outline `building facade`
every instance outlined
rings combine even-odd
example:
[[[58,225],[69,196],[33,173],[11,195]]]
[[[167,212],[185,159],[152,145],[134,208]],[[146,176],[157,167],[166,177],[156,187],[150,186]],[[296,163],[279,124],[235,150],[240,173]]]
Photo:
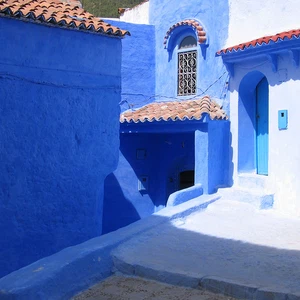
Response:
[[[299,215],[300,204],[297,199],[298,191],[298,145],[296,139],[292,140],[296,135],[296,110],[291,109],[298,91],[298,30],[292,30],[298,27],[297,11],[298,3],[294,0],[274,5],[271,0],[261,3],[255,0],[248,3],[232,0],[213,3],[206,1],[192,1],[187,4],[179,1],[162,1],[150,0],[124,12],[117,25],[131,26],[132,32],[143,26],[154,31],[153,36],[139,34],[145,38],[139,42],[150,47],[147,52],[152,56],[150,66],[141,60],[139,65],[148,66],[147,71],[155,69],[154,90],[153,92],[153,73],[150,81],[144,81],[146,86],[121,97],[126,100],[122,105],[122,111],[128,110],[135,115],[140,114],[141,118],[123,119],[127,112],[122,114],[120,163],[125,163],[117,168],[114,178],[119,184],[129,206],[135,210],[135,220],[156,211],[166,205],[169,195],[180,188],[180,173],[189,170],[194,172],[193,183],[202,185],[203,193],[213,193],[218,190],[222,195],[254,204],[261,208],[273,208],[288,214]],[[223,125],[216,125],[219,131],[207,136],[196,130],[191,130],[189,147],[187,153],[189,167],[179,167],[181,154],[170,150],[161,150],[154,160],[148,158],[153,170],[147,172],[141,167],[146,165],[145,160],[139,161],[137,157],[140,149],[160,149],[159,140],[154,134],[141,138],[137,137],[142,127],[149,132],[171,133],[178,125],[180,129],[175,136],[188,138],[185,127],[188,121],[179,121],[179,115],[173,112],[178,124],[168,128],[169,124],[163,118],[166,112],[160,109],[165,101],[167,107],[175,106],[177,101],[200,100],[205,94],[222,106],[230,121],[230,130],[221,129]],[[168,155],[174,157],[174,163],[179,171],[171,177],[172,182],[176,181],[175,188],[168,193],[168,184],[158,177],[168,169],[164,164]],[[151,182],[160,197],[145,193],[138,194],[139,178],[145,179],[150,190]],[[215,152],[207,147],[207,153],[201,148],[210,138],[222,141]],[[122,185],[122,176],[131,173],[121,171],[125,166],[133,175],[126,177],[126,184]],[[127,75],[123,74],[124,89],[131,85]],[[156,102],[156,113],[142,110],[147,108]],[[131,148],[131,158],[127,159],[122,150]],[[212,162],[221,159],[217,164],[221,169],[214,169]],[[141,82],[144,73],[140,72],[136,76]],[[152,145],[146,146],[141,140],[145,140]],[[127,55],[123,55],[123,59],[130,63]],[[132,190],[136,190],[137,196],[132,195]],[[136,52],[135,59],[138,59],[140,53]],[[105,201],[105,205],[110,202],[109,197]],[[167,135],[161,140],[168,141]],[[108,216],[113,208],[108,208]],[[136,140],[129,141],[125,136]],[[208,166],[207,173],[205,165],[206,160]],[[151,180],[154,176],[156,183]],[[215,174],[212,170],[219,170]],[[144,89],[148,95],[143,94]]]
[[[79,7],[61,3],[49,3],[45,1],[5,1],[0,3],[0,110],[1,114],[0,139],[0,230],[1,234],[0,249],[0,277],[21,267],[64,248],[84,241],[101,234],[102,230],[103,185],[105,177],[116,168],[118,159],[119,135],[119,103],[121,99],[121,38],[127,33],[92,16]]]
[[[128,29],[132,35],[132,39],[123,41],[122,88],[120,139],[120,158],[118,168],[106,178],[104,201],[104,232],[109,232],[153,213],[168,205],[168,197],[175,192],[195,186],[195,195],[216,192],[218,188],[229,185],[230,177],[227,165],[230,154],[229,142],[228,101],[226,97],[227,83],[227,72],[221,60],[216,60],[215,53],[226,41],[228,29],[229,8],[227,2],[211,4],[206,1],[193,1],[188,4],[177,1],[154,1],[146,1],[134,8],[125,11],[120,21],[113,21],[112,24]]]

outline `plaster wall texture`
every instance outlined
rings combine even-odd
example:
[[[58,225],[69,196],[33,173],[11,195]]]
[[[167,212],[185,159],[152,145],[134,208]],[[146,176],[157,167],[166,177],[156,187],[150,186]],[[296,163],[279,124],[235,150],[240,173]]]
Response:
[[[188,170],[194,170],[195,161],[194,146],[194,132],[176,133],[165,133],[122,133],[120,137],[120,156],[117,170],[108,176],[105,181],[103,229],[104,233],[112,231],[145,217],[150,215],[166,206],[169,195],[179,189],[179,173]],[[146,176],[148,180],[148,188],[144,191],[138,191],[138,180]],[[145,149],[145,159],[137,159],[137,149]]]
[[[215,193],[219,187],[222,187],[230,185],[230,179],[232,175],[231,167],[229,163],[230,157],[230,123],[227,121],[208,121],[208,122],[203,129],[196,130],[195,135],[195,183],[202,185],[204,194],[208,194]]]
[[[287,30],[295,29],[299,28],[299,19],[298,17],[299,1],[297,0],[277,1],[271,0],[262,1],[258,0],[247,0],[243,1],[235,0],[229,0],[229,17],[228,38],[225,45],[224,43],[221,48],[232,46],[240,43],[245,42],[267,35],[272,35]]]
[[[208,193],[213,193],[217,192],[218,188],[230,186],[232,179],[232,173],[231,156],[232,150],[230,147],[231,138],[230,131],[230,122],[223,120],[213,121],[209,121],[208,126],[208,179],[207,177],[208,185]],[[197,171],[201,173],[201,169]]]
[[[121,43],[120,39],[49,27],[0,17],[0,90],[1,94],[0,109],[1,114],[0,127],[0,231],[1,235],[0,248],[0,277],[12,271],[66,247],[79,243],[101,234],[102,219],[103,185],[105,177],[117,167],[119,140],[118,134],[119,126],[119,114],[121,62]]]
[[[149,1],[147,1],[128,10],[124,12],[124,14],[120,16],[120,20],[126,22],[138,24],[149,24]]]
[[[199,44],[198,46],[198,66],[197,89],[197,96],[202,96],[207,94],[215,98],[223,98],[222,92],[227,79],[225,69],[221,60],[215,59],[215,54],[225,43],[227,39],[229,16],[229,9],[227,1],[222,1],[192,0],[188,3],[178,0],[165,1],[155,0],[150,0],[150,24],[155,25],[156,67],[156,91],[157,99],[162,99],[169,100],[169,98],[177,98],[177,55],[176,50],[181,36],[179,36],[174,50],[169,53],[164,44],[164,38],[169,28],[178,22],[188,19],[196,19],[203,25],[207,34],[209,45],[204,56]],[[218,80],[221,75],[223,77]]]
[[[109,23],[127,30],[131,33],[131,36],[122,40],[122,67],[121,76],[122,83],[121,112],[131,108],[135,109],[153,101],[155,92],[155,68],[156,64],[155,53],[154,27],[149,25],[144,25],[134,24],[109,20]]]
[[[195,131],[206,125],[191,127],[186,120],[175,125],[171,122],[155,122],[147,124],[129,124],[126,135],[121,134],[121,143],[120,160],[117,170],[107,178],[105,183],[104,222],[105,232],[111,231],[148,215],[165,206],[169,195],[178,190],[174,180],[167,184],[168,177],[177,179],[178,173],[188,168],[182,166],[183,160],[188,162],[189,169],[195,169],[195,182],[203,185],[205,193],[211,193],[216,191],[217,186],[224,183],[227,169],[222,167],[226,158],[228,145],[224,141],[228,136],[228,132],[221,126],[220,130],[211,125],[211,137],[207,138],[207,129],[195,148]],[[219,99],[218,102],[228,108],[228,102],[224,93],[227,73],[221,60],[215,58],[215,53],[227,39],[228,9],[226,2],[212,4],[206,0],[201,2],[193,0],[187,5],[179,1],[160,1],[152,0],[146,5],[150,4],[150,25],[131,24],[125,22],[109,21],[113,24],[130,31],[132,36],[123,42],[122,81],[122,92],[121,111],[131,108],[137,108],[155,100],[165,100],[176,99],[177,61],[176,49],[170,54],[164,46],[164,36],[171,26],[178,22],[186,19],[195,18],[204,26],[209,38],[209,46],[204,54],[202,47],[198,46],[199,59],[198,74],[198,97],[208,94]],[[172,150],[173,140],[161,147],[161,140],[176,133],[180,141],[183,134],[190,136],[193,143],[188,142],[188,154],[184,155],[179,151]],[[139,175],[149,177],[149,185],[150,193],[142,193],[137,190],[137,183]],[[151,156],[145,161],[136,161],[136,148],[143,148],[157,154]],[[207,151],[212,151],[209,158],[211,162],[207,163]],[[139,21],[138,9],[134,14]],[[181,97],[182,101],[188,97]],[[224,132],[226,137],[221,137]]]
[[[300,191],[299,182],[300,178],[299,167],[300,162],[299,151],[300,143],[298,137],[299,119],[298,112],[295,106],[297,96],[300,92],[299,75],[299,69],[292,62],[291,56],[287,52],[279,55],[278,60],[278,72],[273,72],[271,62],[266,58],[259,58],[254,61],[241,63],[235,65],[235,75],[231,80],[230,88],[231,92],[230,99],[232,146],[235,149],[239,149],[239,136],[241,136],[241,125],[243,122],[243,115],[239,109],[238,101],[241,101],[239,94],[239,87],[242,80],[246,75],[255,70],[266,76],[269,84],[269,174],[266,178],[266,185],[265,190],[275,193],[274,202],[274,208],[289,215],[300,216],[300,204],[298,195]],[[288,110],[288,130],[278,130],[278,110],[284,110]],[[236,150],[233,155],[234,175],[234,181],[238,182],[239,164],[239,154]],[[249,151],[241,155],[251,157],[251,149],[254,142],[244,140],[245,146]],[[246,170],[248,172],[257,172],[254,168]]]
[[[221,198],[215,195],[201,197],[182,204],[175,207],[170,207],[159,212],[145,219],[106,235],[94,238],[81,244],[71,247],[66,248],[59,252],[39,260],[0,279],[0,298],[4,300],[14,299],[18,300],[37,299],[47,299],[52,300],[65,299],[69,299],[77,293],[90,287],[113,274],[114,266],[112,251],[121,244],[136,236],[142,239],[145,234],[151,229],[157,228],[157,234],[159,234],[161,226],[165,223],[169,223],[171,220],[184,218],[197,211],[204,209],[211,203]]]

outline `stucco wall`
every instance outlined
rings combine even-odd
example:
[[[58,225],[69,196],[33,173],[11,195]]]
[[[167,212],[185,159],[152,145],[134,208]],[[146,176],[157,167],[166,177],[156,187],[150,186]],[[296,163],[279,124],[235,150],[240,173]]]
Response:
[[[186,170],[193,170],[195,165],[194,150],[194,132],[175,133],[162,131],[161,133],[121,133],[120,140],[120,157],[117,170],[108,176],[105,181],[104,210],[103,228],[104,232],[110,232],[145,217],[150,215],[164,207],[170,194],[178,190],[179,182],[179,173]],[[148,180],[148,189],[145,191],[138,191],[138,181],[142,176],[146,176]],[[137,158],[137,149],[145,149],[145,158],[141,159]]]
[[[197,183],[205,185],[205,193],[215,191],[216,186],[226,181],[224,176],[227,170],[219,174],[218,172],[225,158],[222,154],[229,144],[218,144],[218,139],[222,134],[217,129],[212,131],[212,137],[208,139],[206,130],[204,141],[197,142],[198,148],[194,146],[195,132],[199,127],[185,129],[185,121],[177,129],[171,128],[174,124],[144,125],[133,124],[131,133],[121,133],[121,143],[120,160],[117,170],[108,176],[105,183],[106,188],[104,208],[104,227],[106,232],[116,229],[148,215],[164,206],[170,193],[175,192],[176,188],[171,189],[171,184],[166,181],[171,175],[167,172],[178,175],[180,161],[183,149],[179,150],[172,150],[177,141],[183,138],[183,134],[193,142],[185,143],[188,150],[186,155],[190,170],[196,168]],[[206,30],[209,40],[209,46],[204,54],[199,45],[198,86],[197,96],[210,95],[217,98],[222,98],[219,102],[227,107],[228,100],[223,98],[225,84],[228,79],[226,70],[221,60],[215,58],[215,52],[226,42],[228,27],[228,5],[226,1],[221,4],[215,0],[214,6],[206,1],[200,1],[193,0],[187,4],[180,1],[164,1],[150,0],[150,25],[140,25],[114,21],[110,22],[131,32],[131,38],[124,41],[123,46],[122,79],[122,96],[121,109],[137,108],[155,100],[168,100],[176,98],[177,63],[175,54],[170,60],[170,55],[164,45],[164,36],[171,26],[179,21],[192,18],[199,20]],[[142,193],[137,190],[137,182],[140,175],[148,176],[150,193]],[[151,153],[157,153],[142,161],[136,161],[136,148],[144,148]],[[215,162],[210,167],[205,159],[209,146],[215,152],[211,154]],[[173,135],[174,144],[169,144],[162,141],[167,133]],[[139,14],[137,10],[134,15],[139,21]],[[140,131],[145,126],[147,133]],[[197,152],[195,165],[195,151]],[[173,170],[169,170],[173,164]]]
[[[231,157],[230,156],[231,150],[229,146],[230,144],[230,122],[225,120],[221,121],[213,120],[208,120],[208,123],[204,124],[204,126],[195,131],[195,183],[202,185],[205,194],[211,194],[217,192],[217,188],[228,186],[231,184],[232,170],[230,162]]]
[[[229,14],[229,32],[226,46],[232,46],[240,43],[245,42],[267,35],[272,35],[287,30],[299,28],[299,18],[298,14],[299,8],[299,0],[293,0],[281,1],[267,0],[263,1],[257,0],[248,0],[244,1],[234,0],[229,0],[230,13]],[[221,47],[225,46],[225,44]]]
[[[267,178],[267,184],[266,188],[270,191],[275,193],[274,201],[274,207],[282,212],[292,215],[300,216],[300,204],[299,197],[300,189],[299,185],[300,175],[299,171],[300,159],[299,153],[300,143],[298,138],[299,120],[298,112],[296,107],[297,103],[297,99],[300,91],[299,77],[299,69],[292,62],[291,55],[287,52],[279,55],[278,60],[278,72],[273,72],[271,62],[265,57],[257,58],[256,60],[242,63],[235,65],[235,75],[231,80],[230,88],[231,92],[230,99],[231,120],[232,124],[231,128],[233,141],[232,146],[237,151],[234,151],[233,162],[235,171],[234,174],[235,181],[237,181],[238,171],[239,154],[237,150],[239,146],[239,126],[244,119],[240,119],[243,114],[239,110],[239,96],[240,84],[243,78],[252,71],[257,71],[266,76],[269,84],[269,174]],[[288,109],[288,130],[278,130],[278,110],[284,110]],[[248,144],[247,149],[251,149],[252,145]],[[244,152],[244,156],[249,155],[249,152]]]
[[[0,66],[0,110],[1,114],[0,123],[0,234],[0,276],[3,275],[68,246],[76,244],[101,234],[102,218],[103,184],[105,176],[114,170],[117,164],[119,140],[118,134],[119,126],[118,120],[119,116],[121,57],[121,40],[97,35],[33,24],[0,17],[0,47],[1,51]]]
[[[126,22],[138,24],[149,24],[149,1],[144,2],[124,12],[124,14],[120,16],[120,20]]]
[[[298,125],[296,105],[295,101],[299,91],[299,71],[292,63],[290,54],[280,53],[278,60],[278,72],[273,73],[271,63],[265,56],[234,65],[234,76],[230,81],[230,114],[232,138],[234,178],[234,182],[238,183],[238,172],[255,172],[255,146],[253,142],[255,136],[250,119],[247,115],[247,103],[241,105],[241,97],[239,93],[241,80],[252,71],[258,71],[265,75],[269,83],[269,174],[266,180],[266,191],[274,194],[274,207],[282,212],[300,216],[300,203],[297,197],[299,193],[299,177],[298,173],[299,157],[299,142],[296,138]],[[263,2],[256,0],[247,1],[229,0],[229,16],[228,39],[222,48],[232,46],[268,35],[272,35],[284,31],[299,28],[298,12],[299,0],[277,1],[267,0]],[[289,122],[287,130],[278,130],[278,111],[282,109],[287,109]]]
[[[135,24],[109,20],[110,24],[120,27],[125,30],[128,30],[132,35],[122,41],[122,95],[120,108],[122,112],[131,108],[135,109],[153,101],[155,92],[155,68],[156,64],[155,53],[154,26]]]
[[[213,97],[221,98],[224,85],[227,79],[224,67],[221,60],[215,60],[215,54],[225,42],[227,39],[228,28],[229,10],[227,1],[222,1],[192,0],[187,3],[185,1],[175,0],[168,1],[150,0],[150,24],[155,25],[156,51],[156,91],[157,99],[165,99],[177,97],[177,67],[176,50],[170,59],[168,51],[164,45],[164,38],[169,28],[178,22],[188,19],[194,19],[199,20],[204,27],[209,40],[209,46],[206,51],[206,57],[204,58],[201,51],[200,46],[198,46],[198,73],[197,96],[202,96],[207,94]],[[217,79],[224,74],[220,80]]]

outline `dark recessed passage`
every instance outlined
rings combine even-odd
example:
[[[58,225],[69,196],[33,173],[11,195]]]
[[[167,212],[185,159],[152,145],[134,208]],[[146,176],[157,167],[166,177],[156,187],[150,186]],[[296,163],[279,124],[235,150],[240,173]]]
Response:
[[[194,185],[194,170],[189,170],[180,173],[180,190],[190,187]]]

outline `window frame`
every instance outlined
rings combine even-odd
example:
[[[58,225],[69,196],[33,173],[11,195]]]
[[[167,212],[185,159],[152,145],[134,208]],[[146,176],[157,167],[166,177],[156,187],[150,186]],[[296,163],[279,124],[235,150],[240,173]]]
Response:
[[[197,95],[198,85],[199,64],[199,49],[198,45],[197,38],[194,33],[190,32],[186,32],[185,34],[180,37],[177,41],[176,50],[175,48],[176,56],[176,97],[184,98],[188,98]],[[185,94],[179,94],[179,55],[183,53],[188,53],[190,52],[196,52],[196,69],[195,74],[196,72],[195,85],[195,93]],[[185,38],[189,37],[189,36],[193,37],[195,39],[196,43],[197,44],[193,47],[188,47],[180,49],[181,44]]]

